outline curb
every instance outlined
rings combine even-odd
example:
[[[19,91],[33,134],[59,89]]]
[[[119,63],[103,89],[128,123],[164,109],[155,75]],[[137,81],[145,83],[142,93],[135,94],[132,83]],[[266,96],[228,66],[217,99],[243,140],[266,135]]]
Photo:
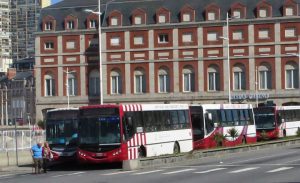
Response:
[[[279,140],[268,142],[252,144],[225,148],[210,149],[202,150],[198,150],[192,151],[188,153],[184,153],[176,155],[170,155],[155,157],[123,161],[123,170],[132,170],[148,168],[154,168],[162,166],[179,164],[183,164],[190,163],[205,157],[211,157],[228,154],[243,152],[253,151],[270,148],[282,147],[289,146],[297,144],[300,144],[300,138],[294,138],[296,139],[283,140]]]

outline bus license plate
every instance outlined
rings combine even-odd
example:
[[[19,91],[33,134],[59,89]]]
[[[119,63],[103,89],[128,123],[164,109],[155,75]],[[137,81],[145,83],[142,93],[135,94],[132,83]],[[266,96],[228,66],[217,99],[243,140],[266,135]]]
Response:
[[[96,156],[99,157],[103,156],[105,154],[101,153],[96,153]]]

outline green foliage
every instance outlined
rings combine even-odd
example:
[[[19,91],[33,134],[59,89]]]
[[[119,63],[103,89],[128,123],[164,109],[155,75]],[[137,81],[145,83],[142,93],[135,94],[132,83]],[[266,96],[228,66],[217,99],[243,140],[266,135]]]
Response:
[[[218,147],[223,146],[223,142],[225,138],[226,137],[222,134],[218,132],[216,133],[215,133],[213,137],[215,142],[216,142],[216,143]]]
[[[265,130],[263,130],[260,135],[261,136],[261,140],[266,141],[264,140],[268,140],[268,136]]]
[[[40,128],[45,129],[45,121],[43,120],[39,120],[37,123],[37,124]]]
[[[300,128],[299,126],[296,132],[296,136],[299,137],[300,137]]]
[[[238,131],[234,128],[230,128],[230,130],[229,128],[227,132],[229,135],[233,140],[237,137],[238,137]]]

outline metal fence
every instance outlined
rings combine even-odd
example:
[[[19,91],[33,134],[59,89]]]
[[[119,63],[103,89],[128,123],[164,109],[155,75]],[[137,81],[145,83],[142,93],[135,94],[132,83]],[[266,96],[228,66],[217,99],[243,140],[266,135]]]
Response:
[[[15,151],[16,149],[20,150],[29,149],[33,146],[32,145],[40,141],[41,142],[45,141],[45,131],[43,130],[31,130],[27,129],[29,130],[0,130],[0,152],[3,151]],[[17,145],[17,149],[16,147]]]

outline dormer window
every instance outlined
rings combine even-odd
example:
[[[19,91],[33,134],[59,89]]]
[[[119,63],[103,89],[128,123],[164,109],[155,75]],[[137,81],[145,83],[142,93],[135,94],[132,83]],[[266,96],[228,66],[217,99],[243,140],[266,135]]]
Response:
[[[241,10],[237,10],[239,9],[233,11],[233,17],[236,19],[240,19],[241,17]]]
[[[159,15],[158,19],[158,23],[166,23],[166,16],[164,15]]]
[[[140,16],[135,16],[134,19],[134,24],[137,25],[141,25],[142,23],[142,17]]]
[[[111,26],[118,26],[119,24],[118,18],[116,17],[111,17]]]
[[[286,7],[285,10],[285,15],[288,16],[293,16],[294,14],[294,8],[292,7]]]
[[[261,9],[259,9],[259,17],[262,18],[268,17],[267,16],[267,9],[263,8]]]
[[[90,20],[90,24],[89,27],[92,28],[96,28],[97,24],[97,20],[93,19],[94,20]]]
[[[45,42],[44,45],[44,49],[46,50],[50,50],[54,49],[54,43],[49,41],[50,42]]]
[[[75,24],[73,20],[71,20],[67,21],[67,25],[66,23],[67,29],[74,29],[75,28]]]
[[[53,29],[53,26],[52,22],[46,22],[45,25],[44,30],[48,31]]]
[[[184,13],[182,17],[183,22],[190,22],[191,20],[191,14],[187,13]]]
[[[216,20],[216,13],[212,11],[211,11],[207,13],[208,17],[207,20],[211,21]]]

